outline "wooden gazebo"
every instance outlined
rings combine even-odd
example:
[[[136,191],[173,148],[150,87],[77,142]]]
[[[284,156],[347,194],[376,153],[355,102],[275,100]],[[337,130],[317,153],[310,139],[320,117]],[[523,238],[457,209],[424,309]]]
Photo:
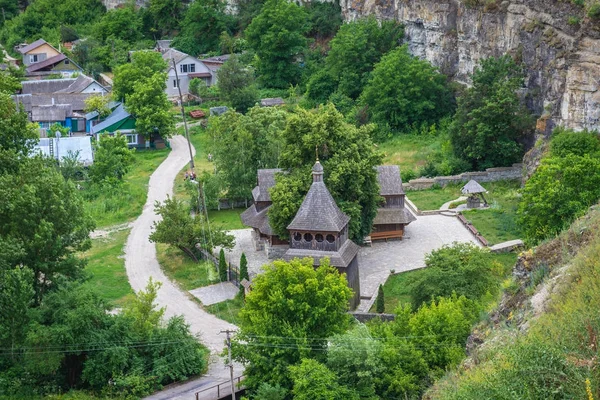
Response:
[[[481,186],[476,180],[471,180],[461,188],[461,194],[468,195],[467,204],[467,208],[479,208],[481,204],[481,200],[483,201],[483,205],[487,207],[487,202],[483,194],[488,192],[487,190]]]

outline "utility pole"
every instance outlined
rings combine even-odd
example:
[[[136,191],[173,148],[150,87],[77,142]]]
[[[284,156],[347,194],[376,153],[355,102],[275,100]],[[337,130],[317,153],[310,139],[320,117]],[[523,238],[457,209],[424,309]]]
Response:
[[[229,363],[228,366],[230,369],[230,382],[231,386],[232,400],[236,400],[235,392],[236,394],[235,389],[233,373],[232,353],[231,348],[231,339],[230,334],[236,332],[232,330],[227,329],[229,330],[222,331],[219,333],[226,333],[227,337],[226,337],[228,349],[228,359]]]
[[[190,158],[190,167],[193,172],[194,168],[194,162],[189,135],[188,128],[185,115],[183,103],[181,90],[176,65],[174,58],[172,58],[172,62],[174,71],[175,71],[176,83],[178,90],[181,113],[183,120],[186,137],[188,145],[189,152]]]

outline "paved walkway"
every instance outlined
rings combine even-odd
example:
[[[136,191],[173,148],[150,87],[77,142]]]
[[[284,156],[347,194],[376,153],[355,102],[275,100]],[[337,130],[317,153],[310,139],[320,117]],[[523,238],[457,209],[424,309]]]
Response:
[[[203,305],[211,305],[232,299],[241,291],[232,282],[222,282],[220,283],[194,289],[188,292],[200,300]]]
[[[193,394],[198,386],[207,385],[228,378],[228,370],[225,369],[221,358],[217,356],[224,349],[224,335],[218,334],[223,329],[235,329],[235,326],[219,319],[203,310],[200,306],[191,299],[188,294],[181,290],[164,275],[157,261],[155,245],[150,242],[148,238],[152,230],[153,222],[158,220],[158,216],[154,212],[154,202],[159,201],[164,201],[168,195],[172,193],[174,180],[178,173],[189,161],[189,154],[186,140],[180,135],[171,138],[171,146],[172,150],[167,158],[150,177],[147,201],[141,215],[133,224],[125,249],[125,264],[127,273],[131,286],[136,292],[145,288],[150,278],[163,283],[156,300],[159,307],[165,307],[165,319],[177,315],[183,315],[190,328],[211,351],[211,359],[207,375],[201,378],[165,392],[160,392],[148,398],[155,399],[188,399],[193,398]],[[187,390],[188,386],[193,389]]]

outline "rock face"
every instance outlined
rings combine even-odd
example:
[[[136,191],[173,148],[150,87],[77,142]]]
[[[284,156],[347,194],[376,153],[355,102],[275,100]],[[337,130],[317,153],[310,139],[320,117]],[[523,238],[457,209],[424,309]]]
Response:
[[[129,2],[128,0],[101,0],[104,5],[108,10],[116,8],[123,6]],[[145,6],[148,1],[149,0],[135,0],[136,6],[139,7]]]
[[[548,0],[512,0],[508,1],[454,0],[340,0],[343,14],[347,21],[368,15],[375,15],[378,19],[387,20],[393,19],[403,23],[406,30],[406,38],[410,51],[415,55],[426,59],[459,82],[468,84],[470,75],[480,59],[508,53],[523,61],[527,70],[527,105],[539,116],[538,131],[547,134],[557,125],[578,129],[600,129],[600,33],[592,22],[585,20],[583,9],[566,1]],[[581,24],[577,23],[575,17],[581,19]]]

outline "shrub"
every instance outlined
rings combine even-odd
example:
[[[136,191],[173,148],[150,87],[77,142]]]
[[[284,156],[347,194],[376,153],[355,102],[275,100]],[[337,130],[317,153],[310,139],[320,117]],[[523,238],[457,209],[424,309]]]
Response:
[[[600,140],[596,131],[592,131],[592,132],[585,130],[581,132],[576,132],[572,130],[558,128],[553,132],[553,136],[550,145],[551,155],[557,157],[565,157],[569,154],[580,156],[597,153],[600,149]]]
[[[470,299],[478,300],[486,294],[496,292],[499,286],[498,278],[500,266],[492,260],[489,251],[480,248],[470,243],[454,243],[450,246],[446,245],[440,249],[433,251],[426,256],[425,262],[427,267],[417,274],[409,284],[413,305],[415,309],[434,298],[441,296],[447,297],[455,293],[459,296],[463,295]]]
[[[587,15],[592,19],[595,20],[599,20],[600,18],[600,3],[594,3],[589,7]]]
[[[383,285],[380,284],[378,289],[378,293],[376,301],[376,312],[379,313],[384,313],[385,309],[385,303]]]

